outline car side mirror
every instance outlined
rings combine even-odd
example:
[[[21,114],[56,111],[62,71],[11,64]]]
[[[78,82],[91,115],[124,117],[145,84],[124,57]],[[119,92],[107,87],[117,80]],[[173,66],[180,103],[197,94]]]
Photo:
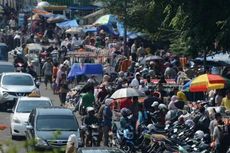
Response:
[[[26,125],[26,129],[32,130],[33,128],[33,126],[29,124],[30,125]]]
[[[15,109],[14,111],[14,108],[10,108],[6,110],[8,111],[6,112],[13,113],[14,113]]]

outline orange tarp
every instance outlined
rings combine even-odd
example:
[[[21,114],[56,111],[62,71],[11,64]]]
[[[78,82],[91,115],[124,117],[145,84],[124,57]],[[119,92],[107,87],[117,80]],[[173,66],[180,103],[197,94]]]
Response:
[[[39,9],[33,9],[33,11],[31,12],[35,13],[39,15],[42,15],[53,14],[51,13],[50,12]]]

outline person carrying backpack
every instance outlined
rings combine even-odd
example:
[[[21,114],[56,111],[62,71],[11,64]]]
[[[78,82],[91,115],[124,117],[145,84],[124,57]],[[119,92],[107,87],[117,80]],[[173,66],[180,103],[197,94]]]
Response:
[[[217,121],[217,126],[215,126],[213,133],[213,139],[215,142],[215,153],[226,153],[228,149],[230,146],[230,127],[229,125],[225,125],[223,121],[220,113],[216,113],[218,114],[215,114],[215,117]]]

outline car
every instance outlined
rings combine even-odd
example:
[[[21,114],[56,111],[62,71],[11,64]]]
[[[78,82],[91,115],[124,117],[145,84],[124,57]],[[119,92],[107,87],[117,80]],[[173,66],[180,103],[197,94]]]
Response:
[[[38,90],[33,78],[30,74],[18,72],[6,72],[8,73],[4,73],[0,74],[0,104],[6,103],[10,103],[9,104],[7,107],[9,106],[13,106],[14,105],[17,98],[21,96],[25,96],[31,93],[32,91],[37,90]]]
[[[61,107],[52,107],[50,108],[37,108],[33,110],[30,114],[28,122],[26,133],[26,138],[28,143],[33,142],[32,145],[32,149],[39,150],[49,150],[56,149],[65,150],[66,145],[69,137],[72,133],[76,135],[78,140],[78,144],[81,146],[82,142],[80,136],[80,130],[78,122],[74,113],[69,109]]]
[[[5,61],[0,61],[0,73],[9,72],[15,72],[15,68],[13,64],[9,62]]]
[[[49,97],[43,97],[38,95],[34,96],[35,95],[28,95],[30,96],[20,97],[19,97],[16,103],[15,107],[13,107],[11,117],[11,125],[10,130],[12,138],[13,139],[15,139],[17,137],[25,137],[26,125],[27,124],[30,112],[35,108],[40,107],[50,107],[54,105],[52,103]]]
[[[86,147],[84,148],[80,148],[78,149],[78,153],[100,153],[98,152],[103,153],[123,153],[125,152],[120,149],[115,147]]]

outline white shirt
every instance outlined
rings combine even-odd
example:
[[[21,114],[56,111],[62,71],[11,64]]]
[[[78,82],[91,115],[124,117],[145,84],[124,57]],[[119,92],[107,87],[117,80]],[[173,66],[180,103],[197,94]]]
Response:
[[[137,49],[135,44],[134,43],[131,47],[131,53],[136,53],[137,51]]]
[[[148,89],[148,87],[144,85],[145,86],[140,85],[138,90],[142,93],[145,93]]]
[[[133,87],[137,89],[139,88],[139,81],[135,78],[131,81],[130,86],[131,87]]]

